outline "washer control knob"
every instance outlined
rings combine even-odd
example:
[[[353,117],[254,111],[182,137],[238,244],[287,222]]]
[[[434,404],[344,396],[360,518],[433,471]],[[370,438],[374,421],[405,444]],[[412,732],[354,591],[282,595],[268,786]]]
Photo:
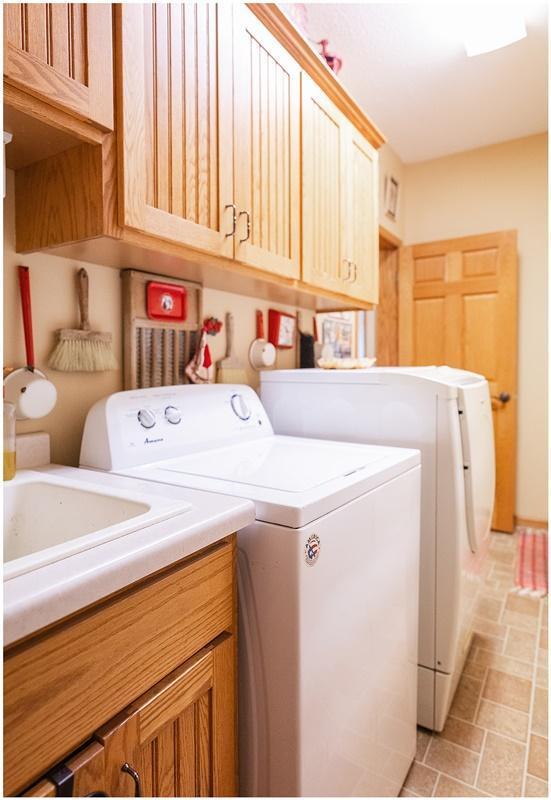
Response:
[[[153,411],[149,409],[142,409],[138,411],[137,417],[140,423],[144,428],[148,429],[153,428],[156,422],[155,415]]]
[[[233,411],[240,420],[247,421],[251,416],[251,412],[246,402],[241,394],[234,394],[231,398],[231,406]]]
[[[174,406],[170,405],[166,407],[164,412],[166,420],[171,424],[176,425],[181,422],[181,414],[180,409]]]

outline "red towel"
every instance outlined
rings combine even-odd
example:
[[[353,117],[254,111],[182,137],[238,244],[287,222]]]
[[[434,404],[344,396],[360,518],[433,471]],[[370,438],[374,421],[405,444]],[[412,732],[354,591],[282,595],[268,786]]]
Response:
[[[547,531],[543,529],[521,528],[519,532],[519,543],[515,583],[518,590],[543,596],[548,590],[548,564],[547,541]]]

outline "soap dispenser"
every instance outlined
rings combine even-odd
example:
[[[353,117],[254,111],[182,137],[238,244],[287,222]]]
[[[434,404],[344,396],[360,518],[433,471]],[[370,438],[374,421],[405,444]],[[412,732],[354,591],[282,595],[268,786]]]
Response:
[[[3,466],[3,477],[4,481],[14,479],[16,472],[16,405],[4,399],[3,408],[3,447],[4,451]]]

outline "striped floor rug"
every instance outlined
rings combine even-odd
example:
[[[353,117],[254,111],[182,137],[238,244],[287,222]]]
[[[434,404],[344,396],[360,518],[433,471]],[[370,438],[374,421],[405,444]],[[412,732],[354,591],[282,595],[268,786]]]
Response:
[[[518,528],[518,549],[514,591],[522,595],[527,595],[537,597],[544,597],[548,591],[548,541],[547,530],[532,528]]]

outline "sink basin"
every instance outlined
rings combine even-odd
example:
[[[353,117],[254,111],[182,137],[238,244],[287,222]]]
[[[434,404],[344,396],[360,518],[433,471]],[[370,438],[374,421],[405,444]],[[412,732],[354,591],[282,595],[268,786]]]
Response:
[[[4,483],[4,581],[52,562],[155,523],[186,510],[182,505],[161,497],[145,498],[129,491],[119,492],[92,483],[57,477],[44,472],[26,471],[18,474],[15,480]]]

